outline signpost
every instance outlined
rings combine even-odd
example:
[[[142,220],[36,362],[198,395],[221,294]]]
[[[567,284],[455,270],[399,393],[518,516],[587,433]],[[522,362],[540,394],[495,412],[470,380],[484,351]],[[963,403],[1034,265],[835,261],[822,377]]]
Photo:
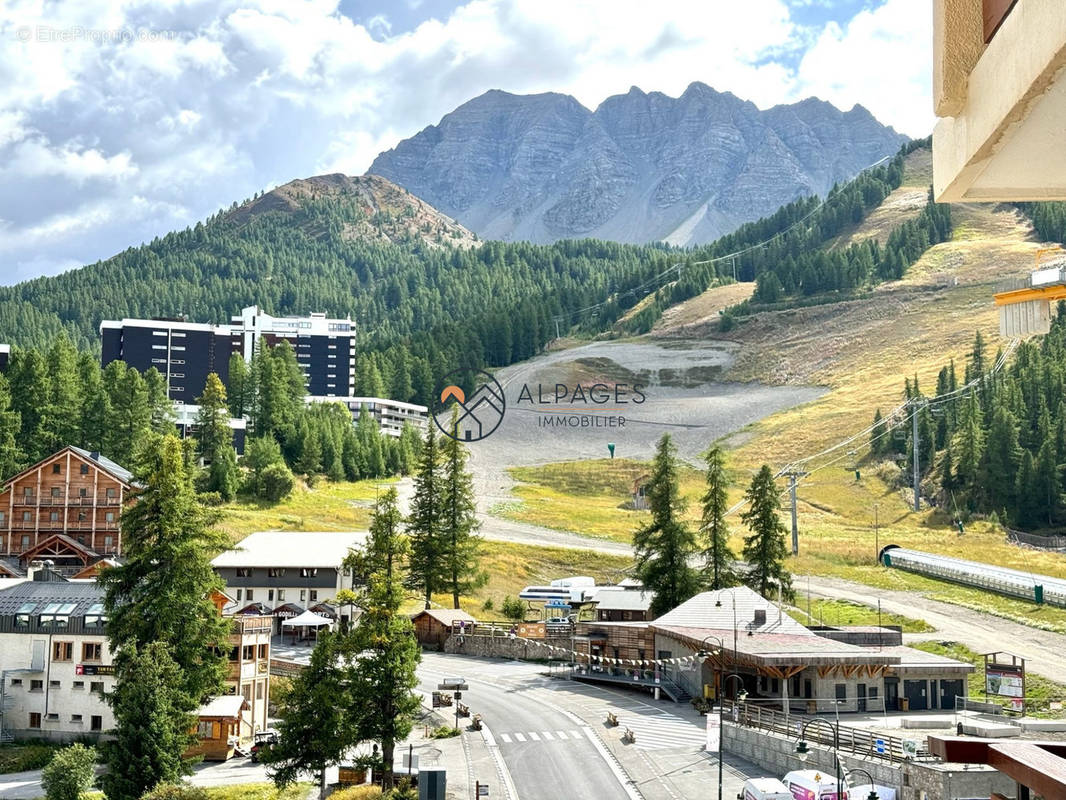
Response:
[[[1021,713],[1025,711],[1025,660],[1012,654],[996,652],[984,655],[985,665],[985,689],[986,699],[991,696],[1008,697],[1011,710]]]
[[[462,697],[462,691],[470,689],[464,678],[460,677],[445,677],[442,682],[438,684],[438,690],[445,691],[451,691],[454,693],[455,709],[455,729],[458,730],[459,724],[459,709],[460,705],[459,701]]]
[[[706,713],[706,746],[705,748],[707,752],[717,752],[721,746],[721,737],[720,714],[710,713]]]

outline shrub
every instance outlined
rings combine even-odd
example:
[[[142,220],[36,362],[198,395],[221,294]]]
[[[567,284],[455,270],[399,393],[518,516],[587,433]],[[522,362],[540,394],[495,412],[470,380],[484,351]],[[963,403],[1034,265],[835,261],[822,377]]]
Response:
[[[727,310],[723,310],[720,315],[718,328],[719,332],[727,332],[733,330],[736,325],[736,319],[731,312]]]
[[[503,601],[501,607],[501,612],[506,618],[516,622],[523,621],[526,614],[526,605],[519,599],[507,595]]]
[[[54,744],[37,741],[8,745],[0,745],[0,774],[43,769],[49,762],[58,748]]]
[[[418,800],[418,791],[413,787],[409,778],[404,777],[399,780],[394,788],[386,795],[384,795],[384,800]]]
[[[288,496],[293,490],[295,486],[295,479],[293,473],[283,464],[277,463],[271,465],[264,469],[261,475],[261,495],[272,502],[278,502]]]
[[[161,784],[142,796],[141,800],[208,800],[209,795],[204,788],[183,784]]]
[[[446,725],[442,725],[432,731],[431,738],[438,739],[449,738],[460,735],[460,729]]]
[[[375,785],[367,785],[363,786],[356,786],[336,791],[329,795],[328,800],[377,800],[382,797],[382,791],[380,787]]]
[[[96,749],[77,743],[56,752],[52,759],[43,769],[41,782],[48,800],[78,800],[82,792],[90,788],[94,779],[94,767],[96,759]]]

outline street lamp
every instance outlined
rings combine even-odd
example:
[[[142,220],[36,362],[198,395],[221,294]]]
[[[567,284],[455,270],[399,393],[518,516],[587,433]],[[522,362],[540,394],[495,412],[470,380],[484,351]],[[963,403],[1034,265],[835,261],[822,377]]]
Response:
[[[871,774],[863,768],[855,768],[848,771],[855,773],[861,773],[866,777],[871,789],[866,799],[867,800],[879,800],[879,795],[874,788],[876,784]],[[837,756],[838,761],[839,763],[839,756]]]
[[[841,798],[843,781],[841,771],[841,764],[838,753],[839,749],[839,726],[821,718],[817,717],[804,723],[800,731],[799,741],[795,750],[796,757],[802,762],[806,762],[810,755],[809,747],[805,739],[805,735],[808,727],[814,724],[821,724],[829,727],[833,735],[833,751],[836,763],[837,797]]]
[[[718,725],[719,732],[718,753],[718,800],[723,800],[723,774],[724,768],[723,764],[724,744],[724,687],[731,680],[740,680],[740,689],[735,696],[737,700],[744,701],[748,693],[744,690],[743,677],[735,673],[729,673],[728,675],[720,676],[719,685],[715,688],[718,695],[719,716]],[[716,640],[719,646],[719,654],[724,648],[722,640],[718,637],[712,635],[704,638],[701,642],[701,647],[709,640]],[[709,656],[708,652],[702,649],[696,654],[701,658],[705,659]]]
[[[720,590],[719,595],[716,599],[715,607],[720,608],[722,607],[721,592],[728,592],[731,598],[733,615],[733,627],[734,639],[733,644],[734,660],[736,659],[737,645],[737,614],[735,596],[733,588],[726,590]]]

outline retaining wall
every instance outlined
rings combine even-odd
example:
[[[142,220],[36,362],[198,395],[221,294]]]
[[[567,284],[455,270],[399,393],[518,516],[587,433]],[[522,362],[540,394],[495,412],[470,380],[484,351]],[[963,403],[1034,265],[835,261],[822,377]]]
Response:
[[[443,643],[443,653],[485,657],[497,657],[526,660],[544,660],[554,655],[558,659],[567,661],[572,642],[570,637],[551,637],[540,640],[546,645],[556,646],[567,652],[553,652],[547,647],[539,646],[532,640],[517,638],[512,639],[508,636],[451,635]]]

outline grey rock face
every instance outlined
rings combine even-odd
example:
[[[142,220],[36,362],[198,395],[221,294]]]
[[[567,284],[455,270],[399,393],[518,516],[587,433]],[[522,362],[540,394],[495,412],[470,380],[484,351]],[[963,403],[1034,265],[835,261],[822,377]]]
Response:
[[[826,193],[835,182],[846,180],[868,165],[896,151],[907,138],[880,123],[860,105],[847,112],[814,98],[761,111],[754,104],[695,82],[678,98],[637,89],[606,99],[593,113],[570,96],[552,93],[523,96],[492,90],[466,103],[433,125],[378,156],[368,171],[402,186],[485,238],[542,242],[586,236],[638,243],[661,240],[683,245],[710,241],[803,195]]]

